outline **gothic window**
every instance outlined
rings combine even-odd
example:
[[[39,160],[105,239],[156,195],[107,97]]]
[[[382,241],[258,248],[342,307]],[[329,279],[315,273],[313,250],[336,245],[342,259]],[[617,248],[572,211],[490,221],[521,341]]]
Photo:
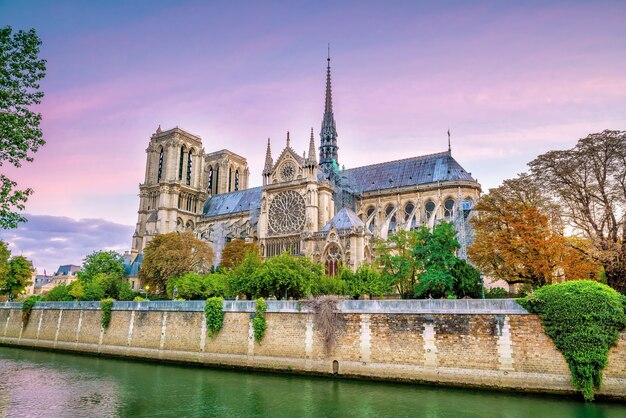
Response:
[[[415,207],[412,202],[411,204],[410,201],[405,207],[405,223],[409,223],[409,219],[413,213]],[[416,216],[412,216],[410,224],[408,229],[413,230],[417,228],[417,223]]]
[[[428,201],[425,206],[426,215],[426,219],[429,221],[434,214],[435,208],[435,203],[432,201]]]
[[[374,213],[375,209],[373,206],[372,206],[368,208],[366,214],[366,221],[369,220],[373,213]],[[368,228],[371,233],[374,233],[375,220],[375,216],[371,221]]]
[[[326,275],[331,276],[335,276],[339,273],[339,269],[341,265],[342,259],[341,251],[338,245],[333,243],[329,247],[326,253],[325,261],[325,265]]]
[[[464,218],[468,219],[467,218],[473,207],[473,202],[471,198],[467,198],[463,200],[461,204]]]
[[[159,162],[158,167],[158,171],[157,182],[160,182],[162,177],[163,161],[164,155],[163,148],[161,148],[160,151]]]
[[[183,170],[184,157],[185,149],[184,151],[184,146],[181,146],[180,153],[179,163],[178,178],[180,180],[182,180]]]
[[[218,194],[219,192],[219,166],[217,166],[215,172],[215,189],[213,193],[214,194]]]
[[[209,194],[212,194],[213,192],[213,168],[211,167],[209,168],[208,177],[208,187],[207,187]]]
[[[232,190],[232,167],[229,167],[228,178],[228,192],[231,192]]]
[[[239,190],[239,172],[237,169],[235,172],[235,186],[234,190],[237,191]]]
[[[189,185],[191,184],[192,166],[192,153],[191,149],[188,153],[187,169],[186,184]]]
[[[396,232],[396,218],[395,214],[394,214],[389,221],[388,234],[392,234]],[[386,209],[385,214],[386,212],[386,218],[388,218],[391,213],[392,213],[394,209],[394,205],[389,205]]]
[[[449,198],[445,201],[444,206],[444,215],[445,219],[449,221],[453,218],[454,210],[454,200],[451,198]]]
[[[269,227],[275,233],[282,234],[287,233],[300,232],[304,226],[305,220],[305,215],[306,207],[304,199],[300,194],[292,190],[279,192],[269,205]]]

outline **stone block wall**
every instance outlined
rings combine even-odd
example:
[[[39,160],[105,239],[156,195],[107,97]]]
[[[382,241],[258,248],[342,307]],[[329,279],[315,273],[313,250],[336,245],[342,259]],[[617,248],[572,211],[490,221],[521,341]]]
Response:
[[[320,330],[315,329],[314,312],[297,302],[268,301],[267,330],[261,343],[254,341],[252,325],[254,303],[247,301],[225,301],[224,306],[225,316],[223,329],[214,338],[207,335],[203,301],[183,302],[118,302],[114,304],[110,325],[106,330],[101,327],[101,313],[98,303],[41,303],[36,305],[26,326],[22,325],[21,303],[0,303],[0,344],[182,362],[206,365],[346,376],[397,381],[416,381],[430,383],[557,393],[573,393],[568,365],[543,329],[539,318],[526,312],[512,301],[344,301],[339,303],[338,328],[334,346],[326,348]],[[626,331],[621,334],[618,346],[611,348],[608,364],[604,371],[603,396],[626,400]]]

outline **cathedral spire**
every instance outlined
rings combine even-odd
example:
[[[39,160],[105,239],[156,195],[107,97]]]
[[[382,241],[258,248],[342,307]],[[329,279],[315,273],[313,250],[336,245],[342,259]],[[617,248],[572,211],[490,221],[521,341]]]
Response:
[[[319,150],[320,154],[319,159],[321,168],[328,172],[332,170],[334,164],[332,163],[338,164],[338,157],[337,134],[333,111],[332,100],[331,72],[330,67],[330,46],[328,49],[325,99],[325,107],[320,136],[321,138],[321,142]]]
[[[270,174],[273,166],[273,160],[271,154],[270,142],[270,138],[268,138],[267,145],[265,161],[264,167],[263,174]]]
[[[314,135],[314,131],[312,127],[311,130],[310,141],[309,145],[308,158],[307,163],[310,165],[317,165],[315,149]]]

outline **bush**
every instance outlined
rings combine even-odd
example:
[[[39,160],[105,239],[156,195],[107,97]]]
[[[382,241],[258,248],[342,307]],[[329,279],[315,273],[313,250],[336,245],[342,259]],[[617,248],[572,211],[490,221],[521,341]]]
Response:
[[[94,280],[89,282],[85,282],[84,289],[82,300],[91,301],[97,301],[101,300],[105,298],[105,293],[104,289],[101,284],[99,280]]]
[[[23,301],[22,306],[22,321],[23,327],[26,327],[29,321],[30,316],[33,308],[36,302],[44,300],[41,296],[37,295],[31,295]]]
[[[415,289],[415,296],[419,298],[424,298],[428,297],[437,298],[443,298],[448,296],[454,294],[454,279],[448,271],[432,268],[419,274],[419,281]]]
[[[454,279],[454,292],[457,297],[461,298],[465,297],[480,298],[482,294],[483,286],[483,282],[478,270],[464,260],[460,258],[455,264],[451,272]]]
[[[192,300],[207,299],[213,297],[223,297],[229,295],[228,286],[228,276],[222,273],[215,273],[202,275],[195,273],[188,273],[180,277],[169,280],[167,284],[167,294],[169,298],[174,298],[174,289],[178,290],[176,296],[188,300]]]
[[[206,300],[205,309],[206,322],[208,335],[212,337],[216,335],[221,329],[223,325],[224,320],[223,303],[223,298],[219,297],[214,297]]]
[[[100,306],[102,311],[101,322],[102,327],[106,329],[110,325],[112,307],[113,305],[114,299],[111,298],[107,298],[100,301]]]
[[[602,382],[602,371],[607,362],[609,348],[618,342],[620,332],[626,325],[626,318],[623,299],[615,290],[603,284],[592,281],[572,281],[539,288],[533,295],[517,301],[531,312],[538,313],[541,317],[544,329],[564,356],[570,368],[574,387],[582,391],[585,400],[594,400],[594,389],[598,390]]]
[[[266,304],[264,298],[258,298],[255,302],[256,307],[255,310],[255,314],[253,318],[253,326],[255,342],[256,341],[260,343],[264,335],[267,326],[265,316],[266,309]]]
[[[485,298],[492,299],[500,299],[507,298],[509,297],[509,293],[506,289],[499,287],[493,287],[495,288],[485,289]]]
[[[347,288],[346,282],[340,277],[331,277],[323,275],[316,280],[311,284],[311,294],[315,296],[322,295],[342,295],[346,294]]]
[[[45,301],[72,301],[73,299],[69,293],[70,287],[63,284],[59,284],[50,290],[45,296]]]

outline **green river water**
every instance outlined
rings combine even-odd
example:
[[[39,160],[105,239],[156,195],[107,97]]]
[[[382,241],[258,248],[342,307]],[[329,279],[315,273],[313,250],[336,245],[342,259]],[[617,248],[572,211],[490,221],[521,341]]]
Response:
[[[75,355],[16,348],[0,347],[0,417],[153,417],[449,417],[626,417],[626,404],[602,403],[587,404],[576,399],[415,385],[231,371]]]

